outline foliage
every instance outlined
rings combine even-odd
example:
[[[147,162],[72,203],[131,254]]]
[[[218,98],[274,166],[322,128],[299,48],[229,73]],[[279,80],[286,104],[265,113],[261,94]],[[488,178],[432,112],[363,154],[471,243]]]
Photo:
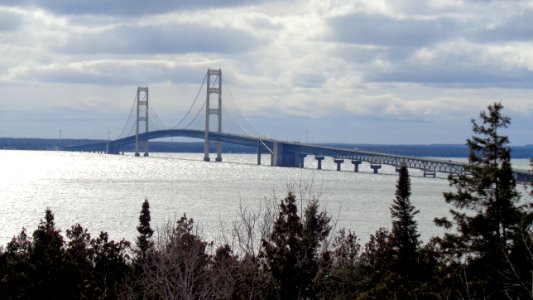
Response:
[[[323,299],[353,299],[355,295],[359,292],[362,279],[360,267],[360,260],[359,256],[361,247],[355,234],[350,231],[346,233],[345,229],[340,229],[333,239],[331,253],[331,264],[328,271],[327,277],[321,281],[319,287],[321,291],[320,296]]]
[[[392,248],[392,261],[393,265],[392,268],[395,273],[401,274],[407,278],[413,280],[419,273],[417,267],[419,259],[418,255],[419,237],[417,226],[414,216],[419,212],[410,201],[411,187],[408,171],[406,166],[402,165],[399,171],[399,176],[396,188],[396,196],[390,209],[392,220],[391,244]]]
[[[259,255],[263,260],[266,271],[272,276],[274,292],[274,296],[283,299],[315,298],[317,293],[314,289],[314,283],[318,278],[324,253],[320,253],[320,247],[329,234],[331,228],[329,224],[331,218],[324,212],[318,212],[318,203],[312,200],[305,209],[303,221],[298,214],[295,195],[290,192],[287,197],[280,202],[278,218],[275,222],[269,235],[262,239],[262,248]]]
[[[142,265],[142,271],[143,297],[151,299],[206,299],[212,297],[216,291],[211,281],[210,270],[212,263],[212,259],[207,250],[213,245],[205,241],[195,232],[194,221],[184,215],[177,221],[175,226],[168,226],[160,234],[154,250],[149,253],[147,258]]]
[[[443,252],[453,256],[456,263],[463,266],[465,272],[460,272],[468,294],[477,297],[501,298],[506,297],[517,298],[527,294],[527,289],[516,287],[517,283],[530,287],[532,266],[531,258],[516,256],[517,251],[531,253],[531,217],[524,207],[519,205],[520,196],[515,187],[516,183],[512,173],[509,141],[507,136],[501,135],[501,130],[507,128],[510,123],[510,118],[502,114],[503,106],[499,103],[488,106],[488,112],[480,112],[481,124],[472,119],[472,127],[474,134],[467,142],[470,149],[469,161],[466,167],[467,173],[457,176],[449,176],[450,184],[456,187],[456,191],[445,193],[445,201],[455,206],[451,211],[453,222],[445,218],[436,219],[436,224],[450,229],[454,223],[458,232],[446,234],[444,238],[436,240],[440,243]]]
[[[139,233],[139,237],[138,235],[136,243],[139,253],[139,259],[142,260],[146,259],[147,253],[153,248],[154,244],[150,239],[155,231],[151,228],[150,221],[151,223],[150,208],[147,198],[143,203],[141,212],[139,218],[139,226],[136,228]]]
[[[127,251],[130,243],[124,241],[117,243],[108,240],[107,233],[102,232],[99,238],[92,239],[87,231],[77,224],[67,231],[68,243],[64,239],[59,230],[55,228],[54,215],[50,209],[46,209],[45,216],[30,238],[24,229],[8,243],[5,252],[0,253],[0,298],[9,299],[117,299],[116,288],[129,270]]]

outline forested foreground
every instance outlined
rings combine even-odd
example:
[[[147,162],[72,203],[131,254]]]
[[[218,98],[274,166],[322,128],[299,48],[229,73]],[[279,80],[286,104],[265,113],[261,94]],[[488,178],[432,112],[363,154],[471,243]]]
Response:
[[[510,124],[510,118],[502,114],[502,104],[496,103],[480,114],[480,121],[473,120],[473,135],[467,142],[470,149],[467,173],[448,177],[453,192],[445,193],[443,200],[451,205],[450,218],[436,216],[434,225],[446,228],[446,233],[423,244],[419,239],[416,218],[418,212],[410,200],[411,193],[408,169],[400,167],[395,195],[391,195],[390,211],[392,222],[389,229],[380,228],[363,247],[354,232],[343,229],[334,231],[332,218],[320,209],[317,199],[303,199],[290,192],[284,199],[258,212],[241,208],[239,218],[232,225],[232,229],[217,242],[206,241],[198,231],[192,219],[184,216],[174,223],[170,223],[155,235],[151,225],[149,201],[144,200],[139,218],[138,235],[135,243],[110,241],[104,231],[94,238],[79,223],[66,230],[66,237],[55,227],[53,214],[48,208],[42,221],[31,235],[24,230],[0,250],[0,299],[533,299],[533,229],[532,192],[528,195],[520,194],[512,173],[508,138],[500,132]]]

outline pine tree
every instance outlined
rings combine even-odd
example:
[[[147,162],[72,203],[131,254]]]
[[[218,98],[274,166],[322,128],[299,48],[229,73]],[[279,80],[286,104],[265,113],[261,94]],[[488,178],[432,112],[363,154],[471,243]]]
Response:
[[[291,192],[279,205],[279,212],[278,217],[274,224],[270,235],[262,239],[262,248],[259,256],[264,260],[264,267],[271,275],[275,283],[276,297],[283,299],[306,299],[315,298],[317,293],[314,289],[314,281],[320,269],[321,258],[318,252],[321,244],[327,237],[331,229],[329,223],[330,219],[325,212],[318,212],[318,203],[314,201],[310,202],[305,211],[303,222],[298,214],[295,195]]]
[[[150,225],[151,220],[149,203],[146,198],[143,203],[141,212],[139,218],[139,225],[137,229],[140,235],[138,236],[136,244],[140,252],[139,259],[145,260],[148,252],[153,248],[154,244],[150,239],[154,232]]]
[[[516,241],[516,237],[531,224],[523,224],[524,210],[517,205],[521,195],[515,189],[516,184],[512,173],[509,141],[507,136],[501,135],[501,130],[507,128],[510,123],[510,118],[502,113],[502,103],[496,103],[488,107],[488,112],[480,112],[481,124],[472,119],[473,136],[466,141],[470,149],[469,162],[465,168],[467,173],[459,176],[449,176],[450,184],[456,187],[456,191],[444,193],[446,202],[452,204],[455,208],[450,210],[454,222],[444,218],[436,219],[436,224],[449,229],[455,224],[457,228],[457,233],[449,233],[439,240],[444,252],[453,254],[456,262],[463,263],[465,270],[457,272],[464,273],[463,282],[467,281],[471,292],[481,295],[490,295],[497,298],[516,294],[505,284],[510,280],[518,282],[515,275],[511,278],[505,274],[520,274],[521,279],[530,278],[530,273],[520,269],[520,265],[527,265],[525,256],[518,259],[523,261],[511,261],[519,245]]]
[[[94,297],[93,284],[94,278],[92,278],[93,268],[94,251],[91,247],[91,237],[88,231],[79,224],[77,224],[66,230],[66,235],[69,240],[63,256],[63,267],[67,273],[64,283],[65,287],[64,288],[68,293],[68,298],[77,298],[81,299]]]
[[[19,235],[13,237],[11,241],[7,244],[4,255],[4,266],[0,267],[2,274],[0,274],[0,299],[15,299],[15,294],[20,299],[29,298],[32,293],[33,285],[33,275],[35,271],[30,261],[33,246],[31,238],[27,235],[26,230],[23,228]]]
[[[119,285],[124,279],[130,270],[128,262],[129,258],[130,243],[124,239],[117,242],[110,240],[108,233],[101,231],[97,238],[91,240],[91,247],[94,252],[93,266],[94,264],[93,273],[94,279],[92,283],[95,294],[101,299],[117,299],[117,289]]]
[[[55,228],[54,215],[48,207],[45,212],[45,220],[42,219],[37,229],[33,233],[33,242],[32,251],[30,255],[30,263],[34,266],[33,279],[33,286],[31,298],[38,298],[57,299],[65,296],[65,291],[62,287],[64,277],[64,272],[62,266],[64,241],[59,230]]]
[[[278,218],[274,224],[269,239],[263,239],[262,243],[263,249],[260,255],[265,258],[267,270],[271,273],[273,278],[279,286],[278,288],[281,298],[296,299],[300,293],[298,267],[297,265],[298,261],[297,253],[301,251],[301,237],[302,225],[297,211],[296,200],[294,194],[290,193],[279,205],[279,213]]]
[[[393,252],[393,271],[412,280],[417,273],[419,236],[417,229],[417,223],[413,218],[419,212],[410,201],[411,189],[410,180],[407,167],[403,164],[399,171],[399,176],[396,187],[395,199],[390,209],[392,220],[391,244]]]

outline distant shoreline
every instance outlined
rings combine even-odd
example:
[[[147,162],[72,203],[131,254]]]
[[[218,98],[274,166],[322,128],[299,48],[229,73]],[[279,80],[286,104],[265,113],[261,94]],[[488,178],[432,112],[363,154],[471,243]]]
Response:
[[[318,144],[346,148],[356,148],[362,150],[402,155],[428,157],[468,157],[468,146],[460,144],[400,145],[364,144],[323,143]],[[50,139],[28,138],[0,138],[0,149],[8,150],[56,150],[64,148],[62,147],[104,142],[104,140],[80,139]],[[150,152],[174,152],[203,153],[203,142],[150,142]],[[512,157],[517,159],[522,158],[529,158],[533,157],[533,145],[527,145],[523,146],[512,146]],[[256,153],[256,149],[237,145],[227,144],[223,144],[223,152],[230,153]],[[123,148],[124,151],[133,151],[133,145]]]

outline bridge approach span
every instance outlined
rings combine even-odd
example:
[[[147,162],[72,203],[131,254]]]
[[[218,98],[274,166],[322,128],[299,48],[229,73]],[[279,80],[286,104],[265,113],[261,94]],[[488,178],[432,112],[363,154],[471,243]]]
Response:
[[[389,154],[352,149],[341,148],[292,142],[280,141],[272,139],[265,139],[241,135],[225,133],[209,132],[210,141],[235,144],[254,148],[258,149],[258,155],[267,153],[272,155],[272,165],[276,166],[295,167],[303,167],[303,159],[308,155],[312,155],[319,159],[322,157],[331,157],[335,159],[346,159],[356,163],[359,161],[369,163],[374,166],[383,164],[395,166],[399,166],[403,163],[410,168],[420,169],[429,172],[460,173],[464,171],[464,163]],[[70,151],[103,152],[113,154],[118,154],[123,146],[130,144],[134,144],[136,137],[134,135],[112,141],[68,147],[63,150]],[[186,129],[169,129],[167,130],[158,130],[140,134],[139,138],[144,141],[161,138],[174,137],[186,137],[200,139],[204,139],[204,131],[200,130]]]
[[[398,167],[403,164],[410,168],[422,170],[424,174],[434,176],[437,172],[451,174],[461,174],[465,172],[466,163],[434,159],[374,152],[355,149],[350,149],[303,143],[282,141],[268,138],[260,138],[227,133],[209,132],[209,141],[234,144],[256,148],[258,156],[258,165],[262,154],[271,154],[271,165],[286,167],[304,167],[304,158],[309,155],[313,155],[319,162],[319,169],[322,161],[325,157],[332,157],[340,170],[340,164],[348,159],[354,166],[354,170],[358,171],[358,165],[364,162],[369,163],[375,174],[382,164]],[[63,150],[70,151],[101,152],[113,154],[118,154],[123,146],[136,143],[136,136],[134,135],[112,141],[68,147]],[[139,135],[140,140],[147,141],[160,138],[175,137],[184,137],[200,139],[204,139],[205,132],[201,130],[185,129],[170,129],[146,132]],[[522,182],[530,181],[533,177],[533,172],[522,170],[515,170],[515,177]]]

